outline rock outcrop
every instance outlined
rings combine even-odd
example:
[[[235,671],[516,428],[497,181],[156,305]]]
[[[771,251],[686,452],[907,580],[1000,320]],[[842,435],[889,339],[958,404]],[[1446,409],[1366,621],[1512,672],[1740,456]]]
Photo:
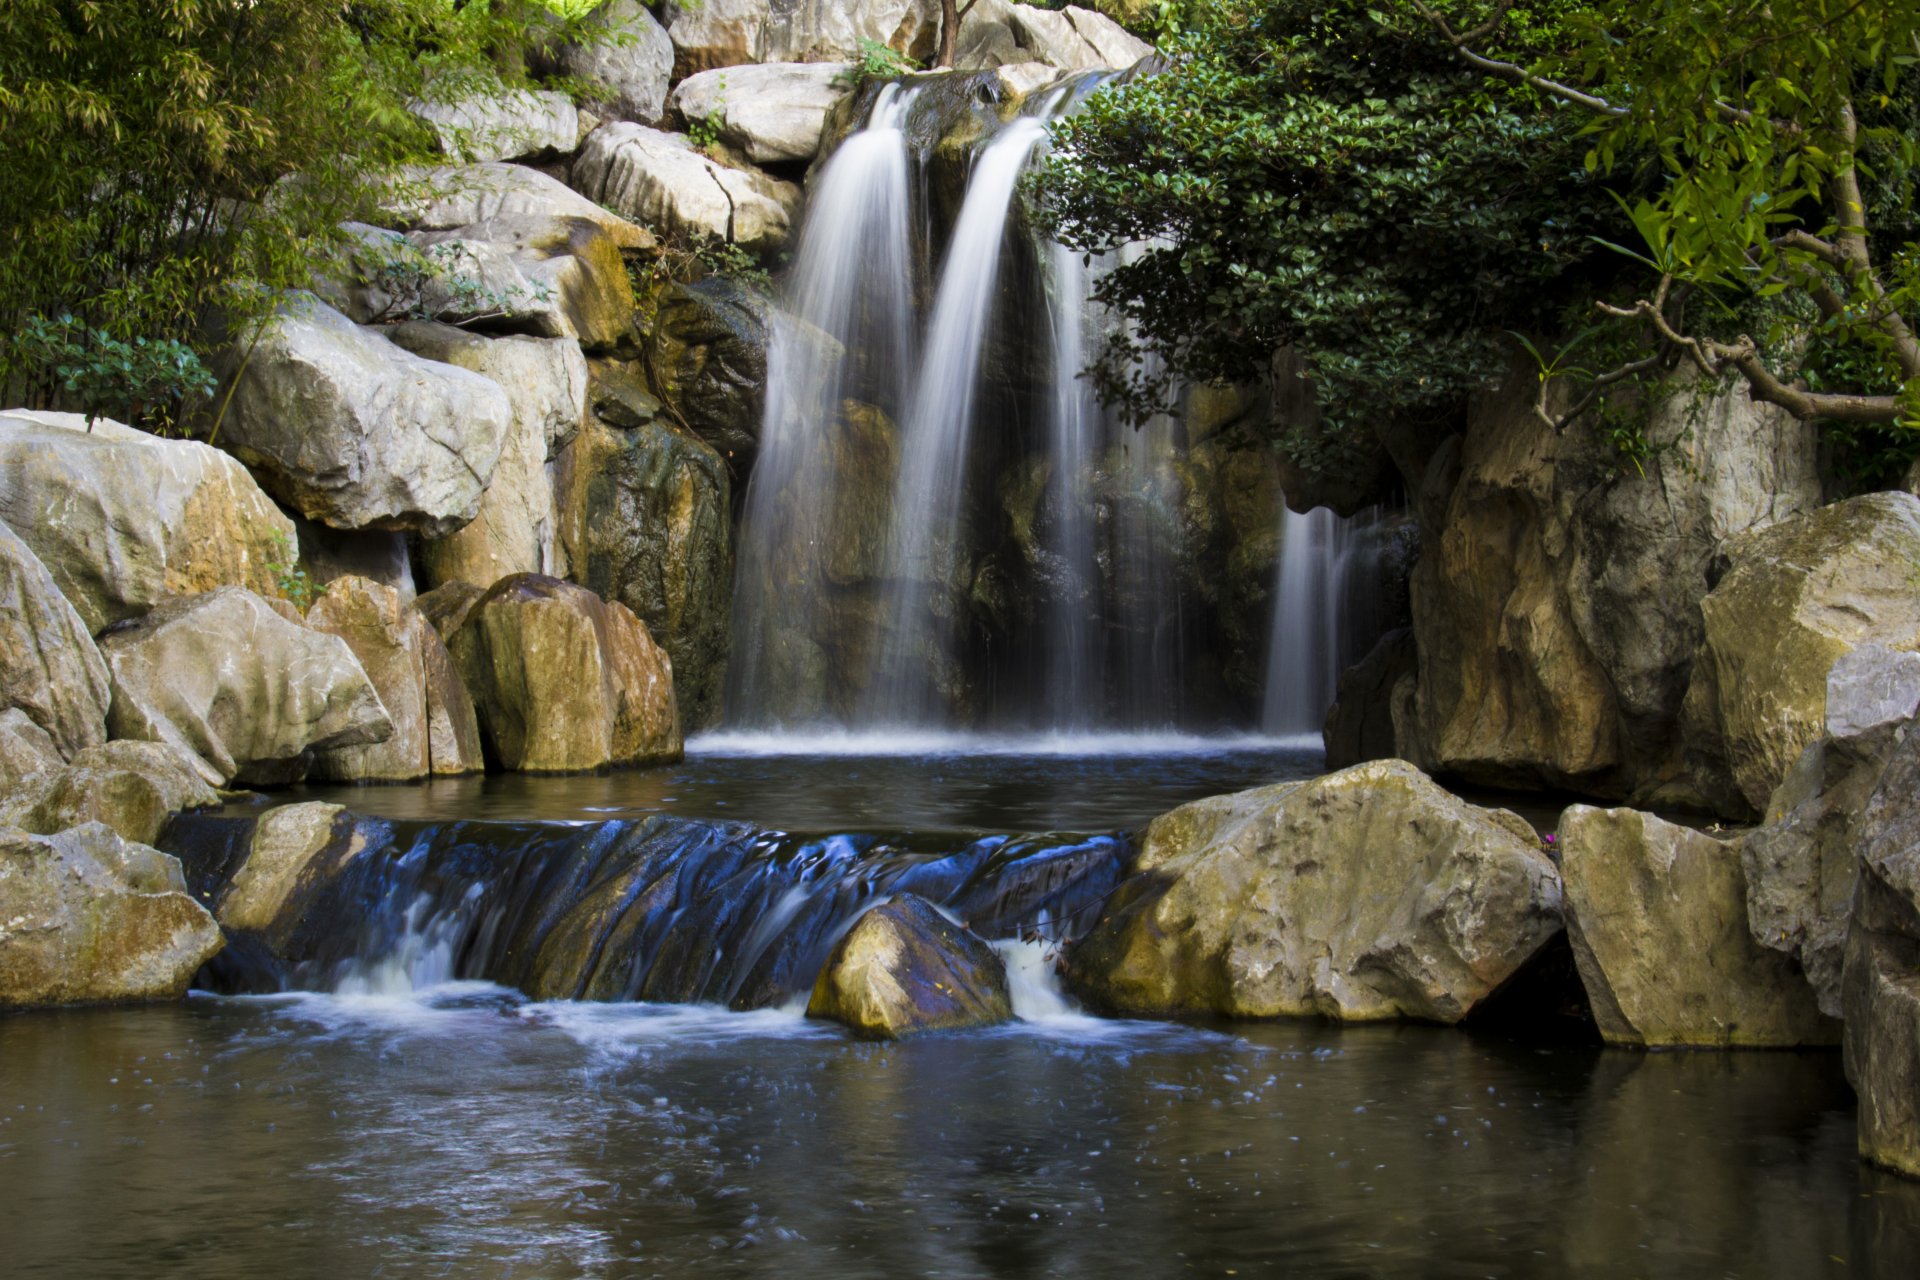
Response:
[[[599,38],[584,45],[568,46],[558,52],[557,68],[589,85],[585,104],[604,118],[652,124],[662,118],[674,68],[674,47],[664,27],[636,0],[611,0],[592,13],[591,21],[600,28]]]
[[[399,171],[384,198],[383,218],[389,225],[408,231],[445,231],[471,227],[498,219],[585,220],[601,228],[620,251],[649,252],[657,247],[651,232],[537,170],[504,162],[459,166],[418,166]]]
[[[665,14],[674,51],[674,78],[683,79],[711,69],[763,62],[816,62],[849,61],[862,57],[861,40],[888,46],[920,62],[930,59],[939,38],[940,6],[938,0],[765,0],[700,0],[669,5]]]
[[[851,66],[841,63],[772,63],[707,71],[687,78],[676,87],[667,105],[690,126],[701,123],[755,164],[812,161],[818,153],[828,114],[851,90]]]
[[[314,753],[312,777],[342,781],[403,781],[480,772],[484,767],[475,710],[440,636],[421,613],[395,591],[363,578],[347,577],[336,580],[308,612],[306,622],[311,629],[343,638],[369,679],[394,728],[385,741],[319,750]]]
[[[10,802],[0,802],[0,827],[15,827],[34,834],[51,835],[90,823],[103,823],[127,842],[152,845],[171,818],[178,812],[217,805],[221,798],[178,749],[155,741],[112,741],[80,751],[67,766]]]
[[[268,489],[307,518],[338,529],[396,529],[444,537],[473,519],[499,459],[511,418],[511,402],[498,384],[477,374],[413,355],[307,294],[292,296],[233,377],[233,393],[222,428],[221,442],[253,469]]]
[[[1901,651],[1920,650],[1920,497],[1887,491],[1832,504],[1728,542],[1723,551],[1727,569],[1700,605],[1705,627],[1684,706],[1684,734],[1689,765],[1699,789],[1723,811],[1742,816],[1762,812],[1774,790],[1824,726],[1828,673],[1842,654],[1873,641]]]
[[[238,462],[224,453],[197,442],[163,439],[99,417],[91,425],[78,414],[13,411],[0,414],[0,518],[30,547],[91,632],[141,614],[167,597],[237,584],[267,594],[274,590],[275,564],[292,560],[294,528]]]
[[[7,525],[0,523],[0,710],[17,710],[47,737],[48,745],[65,757],[106,740],[105,724],[111,693],[106,668],[84,623],[41,561]]]
[[[1112,19],[1093,10],[1072,6],[1057,11],[1016,4],[1008,6],[1007,18],[1018,41],[1028,57],[1069,71],[1102,68],[1126,69],[1152,52],[1152,46],[1133,36]]]
[[[751,252],[768,253],[784,245],[800,206],[800,188],[755,171],[720,163],[699,152],[687,138],[637,124],[617,122],[601,126],[588,138],[574,166],[573,182],[581,192],[624,216],[685,240],[707,240],[738,245]]]
[[[621,604],[605,602],[586,588],[539,575],[517,575],[501,580],[476,601],[448,643],[455,665],[475,703],[487,756],[505,769],[543,774],[588,771],[611,765],[678,759],[682,749],[670,661],[637,618]]]
[[[769,355],[776,315],[764,296],[737,282],[716,275],[695,283],[670,286],[660,294],[650,337],[651,364],[658,381],[658,390],[681,420],[745,475],[756,455],[765,407]]]
[[[20,800],[28,799],[38,786],[58,772],[66,764],[50,735],[18,708],[0,709],[0,825],[7,825],[5,809],[10,797]]]
[[[633,339],[635,301],[620,238],[608,230],[609,214],[597,219],[573,215],[503,212],[473,223],[411,232],[407,242],[425,256],[430,271],[409,306],[384,318],[420,315],[498,332],[518,332],[540,337],[577,339],[587,350],[612,352]]]
[[[1407,1017],[1455,1023],[1515,973],[1562,927],[1560,877],[1528,826],[1513,814],[1479,809],[1449,795],[1404,761],[1369,763],[1306,783],[1280,785],[1195,802],[1155,819],[1142,840],[1135,874],[1106,902],[1101,921],[1070,953],[1069,984],[1090,1005],[1123,1015],[1215,1014],[1238,1017],[1323,1016],[1352,1022]]]
[[[457,161],[475,163],[550,156],[571,152],[577,144],[580,124],[573,103],[565,94],[549,90],[508,89],[503,92],[417,102],[409,109],[432,129],[442,152]]]
[[[167,602],[139,620],[106,633],[99,641],[114,687],[109,728],[114,737],[164,742],[182,751],[208,783],[220,787],[234,781],[268,784],[297,780],[307,770],[310,751],[383,742],[394,726],[347,642],[287,620],[265,599],[241,588],[231,587]]]
[[[863,1039],[896,1040],[928,1032],[972,1028],[1009,1021],[1013,1015],[1004,962],[989,944],[949,920],[923,899],[907,894],[864,913],[834,948],[812,991],[807,1008],[808,1017],[839,1021]]]
[[[103,824],[87,824],[48,838],[0,830],[0,1009],[174,999],[183,996],[195,972],[222,947],[222,936],[211,915],[188,895],[179,861],[144,845],[126,842]]]
[[[1602,810],[1576,804],[1564,813],[1558,830],[1568,934],[1597,1025],[1608,1043],[1643,1046],[1770,1047],[1834,1043],[1838,1028],[1821,1013],[1796,963],[1756,943],[1748,929],[1746,884],[1738,844],[1631,809]]]

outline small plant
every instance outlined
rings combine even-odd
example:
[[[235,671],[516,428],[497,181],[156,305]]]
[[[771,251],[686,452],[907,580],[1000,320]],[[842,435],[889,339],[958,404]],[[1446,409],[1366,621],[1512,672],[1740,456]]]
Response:
[[[139,338],[124,342],[65,313],[56,318],[32,315],[11,342],[8,363],[23,367],[53,402],[72,404],[87,416],[90,427],[97,417],[110,416],[162,429],[175,425],[187,400],[212,393],[218,382],[191,347],[180,341]]]
[[[694,257],[708,274],[724,276],[765,292],[770,291],[772,286],[771,275],[756,257],[736,243],[713,240],[700,240],[693,250]]]
[[[272,574],[279,597],[290,603],[304,615],[319,595],[318,587],[304,568],[300,565],[297,541],[283,533],[276,538],[277,556],[268,562],[268,570]]]
[[[712,153],[720,146],[726,123],[726,111],[725,96],[727,85],[724,74],[717,79],[716,95],[712,110],[706,116],[689,121],[687,137],[698,150]]]
[[[857,43],[858,59],[834,81],[843,86],[853,86],[866,79],[883,79],[906,75],[920,69],[920,63],[885,44],[862,36]]]

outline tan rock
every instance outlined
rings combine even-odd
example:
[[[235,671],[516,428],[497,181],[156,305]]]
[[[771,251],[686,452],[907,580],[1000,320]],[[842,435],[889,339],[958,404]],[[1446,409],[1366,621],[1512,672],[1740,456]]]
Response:
[[[272,808],[259,818],[249,842],[247,856],[218,902],[216,915],[226,930],[255,934],[272,948],[285,949],[310,890],[329,882],[344,866],[369,848],[368,834],[343,807],[331,804],[312,802]]]
[[[14,825],[33,834],[50,835],[93,822],[103,823],[128,842],[153,845],[172,816],[182,811],[219,805],[221,799],[200,775],[196,766],[174,748],[161,742],[114,741],[78,752],[70,764],[48,779],[32,802],[0,809],[0,825]]]
[[[863,1039],[896,1040],[932,1031],[966,1029],[1009,1021],[1014,1015],[1003,961],[990,945],[949,920],[924,900],[907,894],[864,913],[834,948],[811,993],[806,1016],[841,1022]]]
[[[27,804],[38,791],[39,784],[50,780],[65,764],[50,735],[18,708],[9,708],[0,712],[0,826],[10,825],[7,814],[7,805],[16,799]]]
[[[696,150],[687,138],[625,121],[603,125],[587,140],[574,167],[574,181],[583,193],[637,222],[680,239],[705,239],[737,244],[752,252],[767,253],[784,246],[800,207],[800,188],[757,171],[721,163]]]
[[[111,691],[105,668],[86,625],[31,548],[6,525],[0,523],[0,710],[16,710],[48,737],[54,750],[65,756],[105,741],[105,722]]]

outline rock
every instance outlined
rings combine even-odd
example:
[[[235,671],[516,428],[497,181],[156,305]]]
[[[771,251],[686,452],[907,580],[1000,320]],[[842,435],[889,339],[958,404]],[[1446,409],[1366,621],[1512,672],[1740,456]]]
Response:
[[[294,529],[239,463],[223,453],[198,442],[164,439],[100,418],[90,429],[82,415],[15,411],[0,414],[0,518],[30,547],[91,632],[140,615],[167,597],[237,584],[264,593],[274,592],[274,563],[290,558]]]
[[[1088,1003],[1117,1014],[1215,1014],[1238,1017],[1323,1016],[1351,1022],[1406,1017],[1456,1023],[1511,976],[1560,930],[1560,878],[1526,823],[1509,813],[1479,809],[1454,798],[1404,761],[1368,763],[1306,783],[1284,784],[1195,802],[1153,820],[1142,841],[1135,874],[1106,902],[1101,921],[1070,953],[1069,982]]]
[[[1338,769],[1373,760],[1390,759],[1396,754],[1392,697],[1401,680],[1418,670],[1412,632],[1403,628],[1388,632],[1363,659],[1340,675],[1335,703],[1328,711],[1322,734],[1328,768]]]
[[[322,588],[345,576],[365,578],[397,591],[403,599],[412,600],[416,593],[413,564],[406,535],[395,532],[375,530],[336,530],[296,517],[300,568],[316,588]]]
[[[222,948],[222,935],[210,914],[187,894],[179,861],[138,843],[128,843],[103,824],[89,824],[48,838],[15,831],[0,832],[0,1009],[172,999],[183,996],[196,970]]]
[[[1425,473],[1406,475],[1422,517],[1422,550],[1411,579],[1412,613],[1420,666],[1399,753],[1430,770],[1486,786],[1562,788],[1590,795],[1698,805],[1681,752],[1681,708],[1703,631],[1700,606],[1725,541],[1818,505],[1817,437],[1811,429],[1737,391],[1705,391],[1684,380],[1650,410],[1645,429],[1656,450],[1640,475],[1597,432],[1552,432],[1531,410],[1537,379],[1528,371],[1471,409],[1466,436],[1425,455]],[[1420,460],[1418,451],[1396,450],[1395,457]]]
[[[1912,1177],[1920,1177],[1920,734],[1910,726],[1895,748],[1858,824],[1859,882],[1846,946],[1842,990],[1845,1019],[1845,1065],[1858,1097],[1858,1148],[1864,1158]]]
[[[90,823],[101,822],[127,841],[144,845],[152,844],[175,813],[220,804],[220,797],[178,750],[159,742],[115,741],[81,750],[66,768],[50,778],[30,802],[0,807],[0,826],[15,826],[32,834],[50,835]]]
[[[344,866],[369,848],[368,831],[349,811],[336,804],[310,802],[273,808],[260,816],[251,833],[246,857],[217,902],[216,917],[226,931],[253,935],[275,953],[286,951],[312,891],[334,881]]]
[[[48,780],[63,767],[65,762],[50,735],[17,707],[0,710],[0,825],[6,825],[8,803],[15,798],[29,801],[40,785]]]
[[[1920,653],[1894,650],[1878,643],[1867,643],[1842,655],[1829,671],[1826,682],[1825,735],[1831,740],[1883,756],[1886,752],[1875,750],[1876,743],[1891,748],[1894,733],[1920,713]]]
[[[756,164],[811,161],[818,153],[828,114],[850,91],[849,63],[772,63],[706,71],[685,79],[675,88],[668,104],[689,126],[702,122]]]
[[[772,305],[752,288],[718,275],[692,284],[671,286],[660,296],[652,336],[651,361],[661,393],[681,420],[744,473],[757,453],[765,405],[769,352],[774,316]]]
[[[383,199],[385,218],[398,228],[413,231],[451,231],[503,219],[527,219],[546,223],[578,219],[595,224],[623,252],[651,253],[657,246],[651,233],[540,171],[513,164],[490,163],[462,166],[415,166],[397,171]]]
[[[751,252],[768,253],[784,245],[801,201],[799,188],[761,173],[721,164],[698,152],[685,137],[620,121],[602,126],[587,140],[575,165],[573,181],[583,193],[626,216],[683,240],[705,239],[737,244]]]
[[[623,604],[605,602],[585,588],[540,575],[522,574],[503,579],[478,600],[448,643],[455,665],[475,703],[488,756],[505,769],[534,773],[581,772],[611,765],[678,759],[681,753],[680,729],[672,693],[672,665],[639,621]]]
[[[668,5],[668,28],[675,54],[674,78],[683,79],[711,69],[753,63],[854,61],[862,57],[861,40],[870,40],[924,63],[932,57],[939,37],[940,7],[938,0],[701,0]]]
[[[1090,10],[1071,6],[1059,11],[1040,9],[1025,5],[1013,5],[1007,17],[1016,39],[1031,59],[1070,71],[1103,68],[1125,69],[1152,52],[1152,46],[1132,36],[1110,18]]]
[[[973,61],[968,54],[959,55],[959,65],[966,67],[991,66],[995,68],[1004,90],[1004,96],[1009,100],[1023,99],[1038,90],[1056,83],[1062,76],[1061,70],[1044,62],[1008,62],[1006,58],[982,52],[980,61]],[[1009,33],[1006,54],[1011,57],[1019,56]]]
[[[465,621],[474,606],[486,593],[486,588],[467,582],[455,581],[434,589],[420,596],[415,603],[417,608],[445,642]]]
[[[465,226],[413,232],[408,240],[433,258],[447,274],[422,300],[419,313],[485,328],[553,338],[576,338],[587,350],[611,350],[631,342],[634,335],[635,300],[621,243],[600,221],[584,217],[505,212]]]
[[[498,384],[480,375],[413,355],[305,294],[296,294],[272,323],[235,379],[220,439],[279,497],[307,518],[335,528],[409,530],[431,537],[445,536],[473,519],[498,462],[511,419],[511,402]]]
[[[1900,491],[1850,498],[1730,541],[1723,550],[1728,569],[1700,605],[1705,626],[1682,716],[1687,759],[1697,786],[1723,813],[1756,814],[1824,725],[1828,674],[1842,654],[1873,641],[1903,652],[1920,649],[1920,500]]]
[[[112,694],[106,670],[85,623],[32,550],[5,524],[0,524],[0,711],[20,713],[47,738],[47,745],[64,758],[106,740],[105,719]],[[0,765],[0,779],[15,771]],[[30,741],[13,732],[14,742]]]
[[[410,781],[429,776],[479,773],[484,767],[475,710],[456,674],[442,639],[424,616],[396,592],[366,579],[347,577],[335,581],[307,613],[308,627],[342,638],[353,652],[392,722],[393,732],[384,741],[315,751],[312,777],[338,781]]]
[[[573,152],[579,131],[575,108],[565,93],[510,88],[498,93],[472,95],[450,100],[416,102],[409,109],[432,129],[443,152],[457,161],[468,163],[513,160]]]
[[[693,436],[657,420],[623,432],[592,422],[556,469],[556,504],[567,576],[604,598],[629,607],[671,659],[676,700],[685,727],[704,728],[718,720],[728,652],[732,590],[731,491],[726,465],[712,449]]]
[[[422,564],[429,582],[436,586],[461,579],[485,588],[511,573],[550,572],[555,568],[552,489],[546,465],[576,433],[587,409],[588,365],[578,343],[568,339],[482,338],[433,322],[414,322],[390,331],[391,340],[416,354],[471,370],[497,383],[507,393],[513,414],[500,462],[474,521],[452,534],[423,543]]]
[[[1838,1028],[1821,1015],[1812,994],[1791,959],[1757,945],[1747,928],[1745,879],[1738,844],[1630,809],[1603,810],[1575,804],[1562,815],[1559,833],[1568,935],[1601,1034],[1609,1043],[1645,1046],[1762,1047],[1834,1043]]]
[[[559,67],[567,74],[592,85],[586,95],[587,104],[604,118],[652,124],[663,117],[674,66],[674,47],[664,27],[636,0],[612,0],[594,12],[591,21],[602,28],[606,35],[595,43],[565,47],[558,56]]]
[[[864,913],[834,948],[814,987],[807,1008],[807,1016],[841,1022],[863,1039],[896,1040],[927,1032],[973,1028],[1010,1021],[1013,1015],[1004,962],[989,944],[947,919],[923,899],[907,894]]]
[[[289,622],[260,597],[239,587],[167,601],[139,621],[110,631],[99,642],[114,686],[109,728],[114,737],[164,742],[184,752],[205,780],[218,787],[236,780],[266,784],[292,780],[305,772],[307,751],[383,742],[394,727],[366,675],[344,640]]]

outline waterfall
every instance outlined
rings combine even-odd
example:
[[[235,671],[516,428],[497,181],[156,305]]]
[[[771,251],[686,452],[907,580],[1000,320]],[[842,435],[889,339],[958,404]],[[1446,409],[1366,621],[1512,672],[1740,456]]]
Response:
[[[1263,731],[1278,737],[1319,736],[1324,719],[1335,698],[1339,677],[1373,638],[1367,573],[1374,563],[1366,533],[1377,523],[1377,512],[1344,519],[1324,507],[1298,514],[1283,505],[1262,721]]]
[[[894,491],[886,564],[887,592],[877,678],[868,695],[867,718],[870,723],[920,725],[944,718],[936,671],[952,648],[951,607],[939,597],[951,587],[962,531],[962,498],[982,350],[995,293],[1005,234],[1019,177],[1046,130],[1043,121],[1023,117],[1012,122],[979,156],[945,260],[927,337],[903,427],[901,463]]]
[[[1089,609],[1098,593],[1091,497],[1087,491],[1101,422],[1101,407],[1081,373],[1085,364],[1090,287],[1088,270],[1079,255],[1056,243],[1051,246],[1051,275],[1048,294],[1052,341],[1050,424],[1052,510],[1051,533],[1046,546],[1050,571],[1045,662],[1047,724],[1056,730],[1085,728],[1091,721],[1100,700],[1097,637]]]

